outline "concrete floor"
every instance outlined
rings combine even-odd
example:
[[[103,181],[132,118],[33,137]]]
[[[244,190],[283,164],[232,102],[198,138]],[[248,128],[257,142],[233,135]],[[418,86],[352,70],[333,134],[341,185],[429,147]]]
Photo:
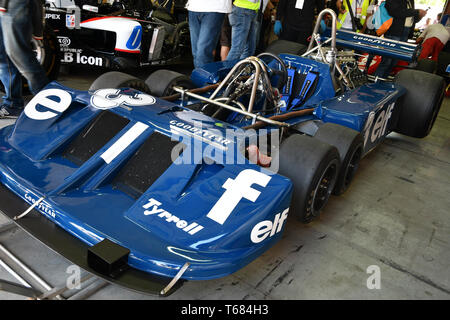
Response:
[[[216,280],[196,282],[188,282],[179,290],[166,299],[234,299],[238,300],[271,299],[450,299],[450,291],[450,99],[445,99],[434,128],[428,137],[420,140],[392,134],[361,162],[360,168],[351,187],[344,195],[332,198],[319,219],[308,225],[303,225],[290,216],[282,240],[267,252],[247,266],[230,276]],[[14,253],[52,286],[64,286],[69,275],[66,270],[72,264],[20,230],[14,229],[0,234],[0,243]],[[162,299],[137,293],[112,285],[107,285],[88,299]],[[60,80],[63,84],[80,89],[87,89],[92,81],[100,73],[87,70],[61,76]],[[367,272],[369,266],[377,266],[380,271],[381,289],[368,289],[367,281],[371,274]],[[0,300],[11,299],[25,299],[21,296],[0,291]],[[12,277],[0,265],[0,278],[13,281]],[[0,120],[0,127],[12,121]],[[0,215],[0,225],[7,220]]]

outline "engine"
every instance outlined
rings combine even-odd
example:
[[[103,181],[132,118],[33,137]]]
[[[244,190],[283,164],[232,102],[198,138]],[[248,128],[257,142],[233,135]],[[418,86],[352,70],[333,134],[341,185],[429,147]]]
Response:
[[[339,65],[343,73],[339,78],[343,83],[343,85],[347,87],[347,89],[353,89],[362,85],[368,82],[367,76],[359,69],[358,65],[358,61],[356,57],[354,52],[350,50],[344,51],[339,51],[336,58],[336,61]]]

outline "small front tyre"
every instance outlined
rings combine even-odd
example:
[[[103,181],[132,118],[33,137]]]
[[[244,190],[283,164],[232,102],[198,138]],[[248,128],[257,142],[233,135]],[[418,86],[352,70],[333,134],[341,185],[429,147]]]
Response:
[[[178,86],[182,87],[185,89],[191,89],[195,87],[189,77],[180,73],[171,70],[161,69],[156,71],[149,75],[145,82],[150,90],[151,94],[157,97],[165,97],[176,93],[173,89],[173,87]]]
[[[333,192],[336,195],[341,195],[348,189],[354,177],[359,165],[363,152],[364,141],[362,136],[358,131],[333,123],[325,123],[319,127],[314,137],[315,138],[334,146],[338,149],[340,156],[341,166]]]
[[[100,89],[113,88],[132,88],[141,91],[145,93],[150,93],[149,89],[143,80],[122,72],[115,71],[111,71],[103,74],[98,77],[91,85],[89,89],[91,91],[95,91]]]

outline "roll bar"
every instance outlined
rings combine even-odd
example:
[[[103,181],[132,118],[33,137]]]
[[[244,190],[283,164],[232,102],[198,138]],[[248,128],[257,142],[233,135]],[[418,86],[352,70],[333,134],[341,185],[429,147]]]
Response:
[[[311,40],[308,46],[307,51],[307,52],[311,50],[313,47],[313,40],[317,41],[317,36],[319,33],[320,26],[320,22],[325,14],[329,13],[332,17],[332,21],[331,40],[331,49],[336,52],[336,42],[337,18],[336,13],[332,10],[327,8],[321,11],[318,16],[317,19],[312,35]]]

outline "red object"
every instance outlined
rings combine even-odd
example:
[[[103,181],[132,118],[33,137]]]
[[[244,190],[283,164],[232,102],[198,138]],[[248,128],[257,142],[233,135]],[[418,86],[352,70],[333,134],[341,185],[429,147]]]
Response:
[[[393,68],[391,72],[391,73],[396,74],[400,71],[404,69],[405,68],[401,66],[408,66],[409,64],[408,62],[399,60],[398,59],[396,67]]]
[[[375,55],[372,60],[368,70],[368,74],[374,74],[375,71],[379,65],[381,61],[382,57],[378,55]],[[403,70],[405,66],[409,66],[409,63],[405,61],[398,60],[397,63],[396,67],[392,69],[391,73],[396,74],[401,70]],[[360,58],[358,62],[358,66],[361,71],[364,71],[369,54],[365,53],[363,57]]]
[[[438,38],[434,37],[425,40],[422,45],[422,50],[419,59],[426,59],[430,57],[431,55],[431,60],[437,61],[439,53],[441,52],[444,46],[444,45]]]
[[[368,74],[373,74],[381,61],[381,56],[377,55],[373,57],[373,60],[372,60],[368,70]],[[365,52],[364,57],[361,57],[358,62],[358,66],[361,71],[364,71],[366,66],[368,56],[370,55],[366,53]]]
[[[445,92],[445,96],[448,97],[450,97],[450,84],[448,85],[447,86]]]

